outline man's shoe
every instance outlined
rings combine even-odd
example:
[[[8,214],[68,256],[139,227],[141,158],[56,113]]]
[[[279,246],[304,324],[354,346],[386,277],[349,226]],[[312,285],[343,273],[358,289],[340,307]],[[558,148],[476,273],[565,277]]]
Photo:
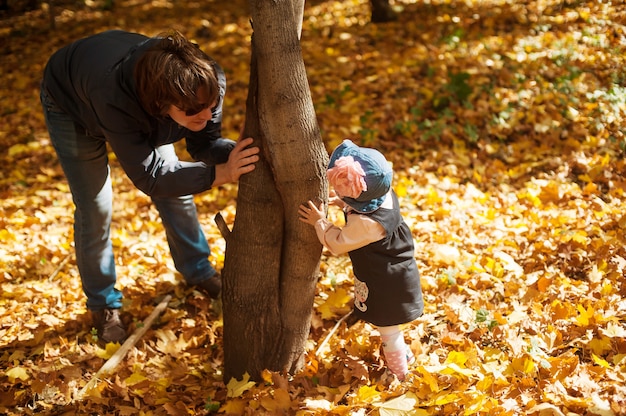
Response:
[[[211,298],[216,299],[219,297],[221,291],[222,285],[221,275],[218,272],[208,279],[202,281],[195,286],[205,293],[207,293]]]
[[[107,308],[97,311],[91,311],[94,326],[97,331],[98,340],[104,343],[123,343],[127,336],[126,330],[119,316],[119,309],[114,309]]]

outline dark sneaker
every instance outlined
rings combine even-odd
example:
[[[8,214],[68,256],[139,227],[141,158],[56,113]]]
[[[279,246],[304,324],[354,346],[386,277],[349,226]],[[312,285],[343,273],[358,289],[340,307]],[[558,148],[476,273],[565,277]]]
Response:
[[[200,282],[195,286],[203,292],[207,294],[212,298],[215,299],[219,296],[221,291],[222,285],[221,274],[217,273],[210,278]]]
[[[106,308],[98,311],[91,311],[94,326],[97,331],[98,340],[104,343],[123,343],[127,336],[126,330],[119,316],[119,309],[110,309]]]

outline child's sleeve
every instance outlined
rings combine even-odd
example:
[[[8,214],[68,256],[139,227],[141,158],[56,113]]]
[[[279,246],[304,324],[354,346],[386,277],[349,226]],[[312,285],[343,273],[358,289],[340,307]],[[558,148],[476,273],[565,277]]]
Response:
[[[373,242],[378,241],[385,237],[386,233],[382,225],[374,220],[364,215],[351,214],[350,219],[345,226],[341,228],[336,226],[326,219],[319,220],[315,225],[315,229],[320,242],[335,255],[343,254],[365,246]]]

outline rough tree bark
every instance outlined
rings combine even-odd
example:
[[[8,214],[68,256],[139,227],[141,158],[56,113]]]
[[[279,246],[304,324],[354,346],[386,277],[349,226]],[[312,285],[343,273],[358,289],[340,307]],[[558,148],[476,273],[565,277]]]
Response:
[[[253,34],[250,84],[243,137],[255,137],[255,144],[261,148],[262,158],[253,172],[240,178],[237,211],[232,233],[226,235],[226,253],[223,274],[224,281],[223,294],[225,379],[240,378],[245,372],[258,381],[264,369],[294,373],[303,365],[305,343],[308,338],[321,252],[321,247],[312,228],[298,220],[298,206],[308,200],[325,200],[327,193],[325,170],[328,158],[318,127],[301,52],[299,37],[302,18],[303,2],[290,0],[250,0]]]

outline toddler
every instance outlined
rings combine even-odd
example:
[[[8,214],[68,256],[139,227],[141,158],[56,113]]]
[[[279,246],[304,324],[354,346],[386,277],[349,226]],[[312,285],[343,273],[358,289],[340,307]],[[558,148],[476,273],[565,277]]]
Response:
[[[349,253],[355,278],[354,293],[354,313],[359,318],[376,326],[381,336],[384,356],[388,369],[402,381],[406,376],[413,354],[405,342],[400,325],[417,319],[423,313],[423,302],[420,278],[414,255],[414,246],[411,232],[401,216],[397,197],[391,186],[393,174],[391,167],[382,154],[376,150],[357,146],[349,140],[345,140],[332,152],[327,173],[329,183],[334,190],[329,199],[329,204],[340,206],[344,211],[346,222],[342,228],[336,226],[326,219],[323,204],[317,206],[311,201],[299,208],[300,220],[314,226],[320,242],[335,255]]]

